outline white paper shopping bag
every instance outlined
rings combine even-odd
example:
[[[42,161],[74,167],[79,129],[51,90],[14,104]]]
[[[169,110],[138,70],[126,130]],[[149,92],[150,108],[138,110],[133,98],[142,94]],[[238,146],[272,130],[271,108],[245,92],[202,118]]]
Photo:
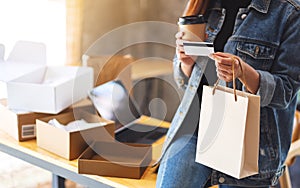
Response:
[[[199,129],[197,146],[196,161],[197,162],[239,179],[258,173],[259,139],[260,101],[260,97],[252,94],[240,91],[236,91],[237,99],[234,98],[234,90],[230,88],[220,86],[216,86],[216,89],[213,95],[213,87],[207,86],[203,86],[203,92],[199,124]]]

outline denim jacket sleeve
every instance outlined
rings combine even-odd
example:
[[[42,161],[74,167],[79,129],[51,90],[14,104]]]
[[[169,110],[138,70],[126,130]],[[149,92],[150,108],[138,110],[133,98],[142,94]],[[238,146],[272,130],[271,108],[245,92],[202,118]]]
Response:
[[[300,23],[300,11],[293,8],[286,14],[290,14],[289,15],[281,41],[281,43],[278,49],[277,54],[274,65],[268,73],[268,71],[258,70],[258,72],[260,75],[260,86],[257,94],[261,96],[261,106],[267,106],[276,108],[281,109],[285,109],[293,99],[297,93],[300,87],[300,57],[299,53],[300,33],[299,27]]]

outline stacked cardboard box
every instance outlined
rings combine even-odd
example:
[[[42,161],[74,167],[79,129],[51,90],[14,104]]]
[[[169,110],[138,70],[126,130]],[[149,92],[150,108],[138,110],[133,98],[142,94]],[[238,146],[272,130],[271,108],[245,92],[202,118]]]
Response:
[[[38,146],[61,157],[70,160],[77,159],[80,155],[82,156],[79,160],[79,172],[82,173],[103,175],[134,178],[140,178],[152,159],[152,149],[151,145],[129,145],[122,143],[117,143],[114,138],[115,128],[114,122],[101,118],[96,112],[91,101],[87,99],[87,93],[94,87],[93,69],[90,67],[70,67],[66,66],[56,67],[46,66],[46,50],[44,44],[23,41],[19,41],[12,51],[7,61],[0,57],[0,88],[6,90],[0,95],[0,99],[4,97],[5,99],[0,100],[0,129],[6,132],[18,141],[24,141],[36,138]],[[58,121],[60,126],[79,120],[83,120],[88,123],[79,129],[68,131],[61,127],[55,127],[50,122],[52,120]],[[101,150],[101,154],[94,152]],[[110,158],[106,158],[107,154]]]
[[[23,41],[18,41],[13,48],[7,59],[4,59],[4,45],[1,45],[0,56],[0,129],[10,135],[18,141],[23,141],[36,138],[35,123],[36,119],[51,116],[65,111],[70,110],[70,106],[77,102],[86,99],[87,95],[87,91],[93,87],[93,69],[85,67],[69,67],[65,66],[57,67],[50,67],[46,65],[46,48],[44,44],[35,42]]]

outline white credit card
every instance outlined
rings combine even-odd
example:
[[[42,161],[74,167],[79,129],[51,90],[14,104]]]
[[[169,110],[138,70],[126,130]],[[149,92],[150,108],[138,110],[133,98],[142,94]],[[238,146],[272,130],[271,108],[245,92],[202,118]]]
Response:
[[[185,41],[184,40],[183,45],[185,52],[186,55],[201,56],[207,56],[212,53],[214,53],[214,50],[213,43],[203,42],[195,42]]]

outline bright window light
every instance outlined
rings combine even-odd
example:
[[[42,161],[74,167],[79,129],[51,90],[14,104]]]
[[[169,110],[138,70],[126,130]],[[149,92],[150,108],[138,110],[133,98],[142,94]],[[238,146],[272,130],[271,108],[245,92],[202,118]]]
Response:
[[[16,41],[21,40],[40,42],[45,43],[47,48],[47,65],[62,65],[65,63],[66,55],[66,21],[65,0],[0,0],[0,21],[1,25],[0,34],[0,43],[5,44],[5,59],[8,55]]]

